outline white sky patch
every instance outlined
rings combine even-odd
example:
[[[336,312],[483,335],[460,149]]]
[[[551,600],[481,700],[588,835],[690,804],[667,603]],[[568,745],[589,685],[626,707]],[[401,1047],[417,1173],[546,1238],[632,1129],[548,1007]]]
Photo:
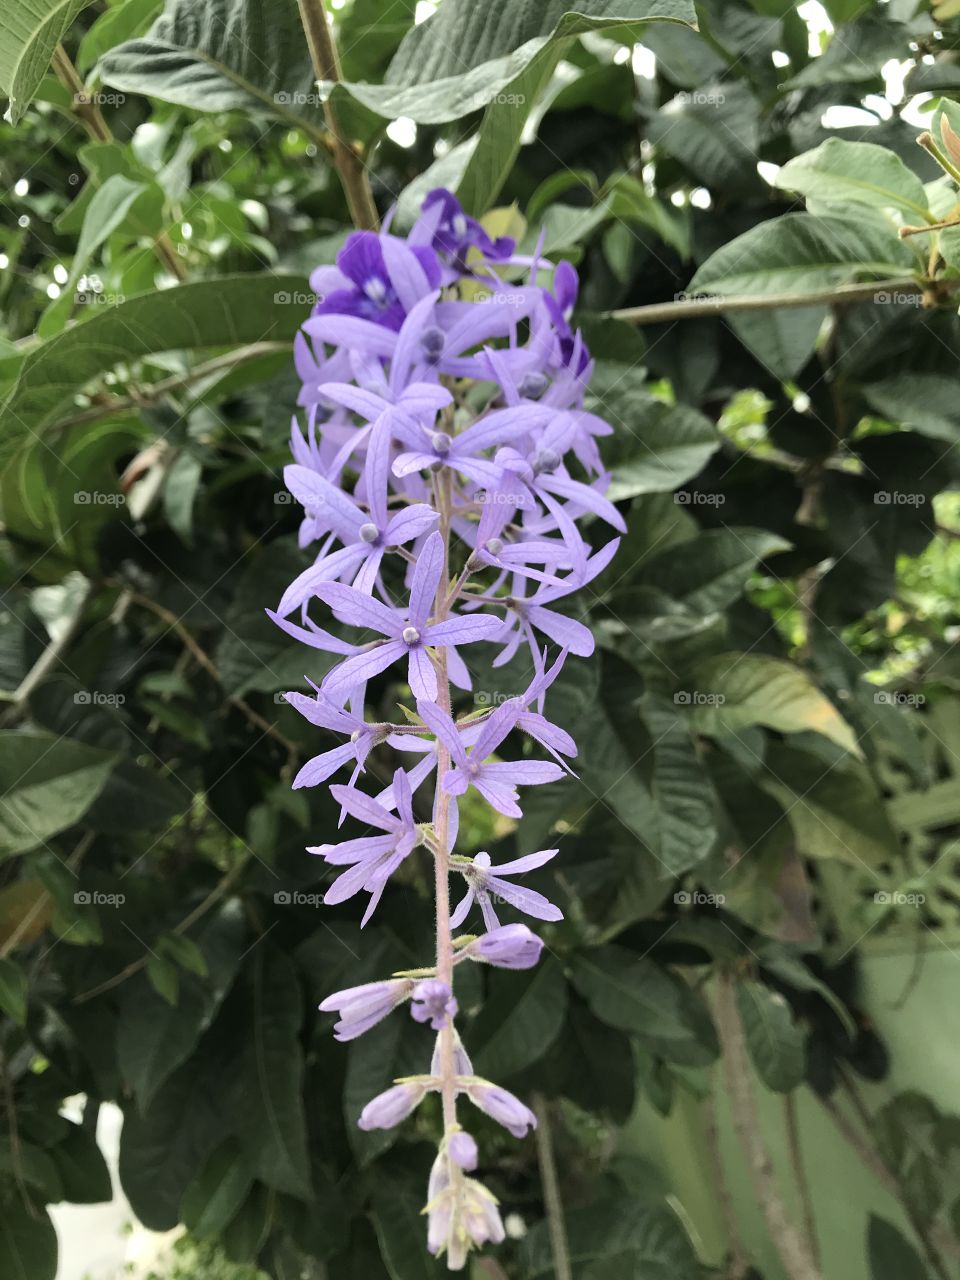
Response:
[[[0,270],[6,269],[9,265],[9,256],[5,253],[0,253]]]
[[[670,197],[671,204],[678,208],[684,206],[687,202],[687,194],[681,191],[674,191]]]
[[[55,283],[49,283],[46,288],[46,295],[52,300],[59,298],[61,291],[60,287]]]
[[[772,162],[766,161],[759,161],[756,166],[758,172],[761,177],[768,185],[773,186],[780,171],[781,166]]]
[[[809,31],[808,52],[812,57],[818,55],[822,48],[821,38],[824,33],[833,32],[833,26],[823,5],[817,0],[808,0],[797,7],[797,13],[805,22]]]
[[[778,68],[787,67],[790,63],[790,57],[784,50],[773,50],[771,54],[771,59],[774,66]]]
[[[21,178],[14,184],[14,194],[19,197],[23,197],[28,193],[30,184],[26,178]]]
[[[712,205],[712,199],[708,189],[699,186],[692,191],[689,198],[690,204],[699,209],[709,209]]]
[[[57,283],[61,285],[66,283],[69,277],[68,271],[66,269],[63,265],[58,263],[54,266],[53,271],[54,278]]]
[[[385,132],[390,139],[400,147],[409,148],[413,146],[416,141],[417,133],[417,126],[411,118],[401,116],[387,125]]]
[[[639,77],[647,79],[653,79],[656,71],[656,58],[653,51],[641,44],[636,44],[634,48],[632,58],[632,65],[634,73]]]
[[[418,0],[415,11],[414,22],[416,26],[424,22],[436,12],[437,5],[430,0]]]
[[[848,128],[867,128],[875,126],[877,122],[876,117],[873,113],[862,108],[842,105],[835,105],[828,108],[821,117],[821,124],[825,129],[840,130]]]

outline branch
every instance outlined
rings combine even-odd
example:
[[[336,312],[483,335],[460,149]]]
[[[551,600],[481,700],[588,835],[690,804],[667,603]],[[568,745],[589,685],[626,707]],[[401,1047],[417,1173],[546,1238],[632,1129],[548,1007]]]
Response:
[[[536,1142],[554,1272],[556,1280],[572,1280],[573,1274],[553,1146],[549,1105],[542,1094],[537,1093],[533,1100],[535,1112],[537,1117]]]
[[[375,230],[379,228],[379,219],[365,168],[355,149],[344,137],[341,131],[336,105],[331,92],[324,101],[324,117],[333,142],[333,158],[347,201],[354,224],[357,228]],[[318,81],[337,84],[342,78],[336,44],[322,0],[298,0],[301,21]]]
[[[79,629],[85,609],[96,592],[93,582],[88,582],[86,589],[69,623],[59,636],[51,640],[37,661],[27,674],[12,695],[11,704],[3,716],[3,723],[6,724],[17,718],[26,706],[30,697],[34,690],[58,663]]]
[[[52,69],[71,96],[71,111],[94,141],[110,142],[115,139],[94,97],[88,93],[82,80],[62,44],[58,44],[53,54]],[[187,270],[184,262],[166,232],[162,231],[154,239],[154,249],[161,263],[181,282],[187,278]]]
[[[753,1090],[752,1073],[735,998],[735,979],[731,973],[721,973],[717,980],[715,1007],[717,1028],[720,1040],[735,1131],[747,1161],[750,1178],[772,1242],[781,1260],[788,1280],[822,1280],[822,1275],[803,1237],[791,1219],[781,1195],[771,1158],[762,1138]]]
[[[114,398],[107,402],[95,405],[57,423],[56,430],[64,430],[83,425],[129,410],[141,408],[159,401],[163,396],[203,380],[207,377],[264,355],[289,351],[290,343],[265,341],[248,345],[212,359],[181,374],[172,375],[148,386],[136,394]]]
[[[912,278],[879,280],[874,282],[849,284],[807,293],[776,293],[760,295],[705,295],[701,297],[683,297],[679,300],[618,309],[605,313],[605,317],[643,325],[672,321],[685,318],[721,315],[731,313],[832,304],[845,304],[874,300],[877,294],[894,293],[922,298],[927,296],[930,288]],[[951,292],[960,289],[960,280],[936,281],[936,288]]]
[[[821,1265],[815,1215],[810,1185],[805,1168],[799,1130],[796,1100],[796,1090],[786,1093],[783,1099],[790,1158],[795,1180],[801,1201],[803,1217],[803,1228],[811,1255],[817,1266]]]

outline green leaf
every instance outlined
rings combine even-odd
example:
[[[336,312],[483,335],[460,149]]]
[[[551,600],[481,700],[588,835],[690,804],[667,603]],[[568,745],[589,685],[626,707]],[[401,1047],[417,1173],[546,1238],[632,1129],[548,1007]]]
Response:
[[[695,93],[681,95],[667,103],[647,121],[645,132],[650,142],[679,161],[697,178],[712,189],[733,187],[740,190],[759,187],[756,163],[758,132],[755,99],[746,86],[725,82],[700,86]]]
[[[697,474],[720,445],[721,438],[716,428],[704,415],[685,405],[671,405],[653,396],[645,384],[641,370],[624,371],[614,365],[606,366],[600,363],[590,389],[590,408],[614,427],[615,436],[604,444],[605,461],[614,473],[608,495],[612,501],[676,489]]]
[[[777,942],[771,941],[758,948],[757,955],[763,968],[768,970],[786,984],[800,991],[817,993],[828,1004],[838,1018],[851,1041],[855,1040],[857,1033],[856,1023],[846,1006],[833,990],[810,970],[800,957]]]
[[[794,1020],[789,1004],[781,994],[756,981],[742,980],[736,986],[736,999],[750,1057],[763,1083],[774,1092],[789,1092],[802,1082],[805,1071],[804,1039],[802,1030]]]
[[[866,217],[848,218],[837,215],[815,216],[801,213],[788,213],[758,225],[719,248],[698,270],[689,287],[690,294],[737,294],[810,293],[851,281],[862,275],[905,276],[918,266],[907,244],[899,240],[892,224],[880,224]]]
[[[610,1025],[633,1035],[646,1047],[668,1061],[691,1066],[705,1065],[715,1060],[718,1050],[716,1034],[706,1007],[685,982],[649,959],[636,956],[618,945],[579,954],[572,963],[570,976],[596,1016]]]
[[[781,803],[788,816],[800,852],[806,857],[835,859],[859,869],[879,867],[896,855],[899,845],[880,796],[865,768],[850,760],[844,767],[825,765],[822,759],[781,744],[773,744],[767,751],[768,773],[759,780],[761,787]]]
[[[193,545],[193,508],[202,473],[202,464],[196,456],[188,452],[182,452],[176,458],[167,474],[164,484],[163,497],[164,510],[169,524],[187,545]]]
[[[236,1139],[229,1139],[212,1153],[184,1194],[181,1209],[183,1222],[192,1234],[198,1237],[216,1235],[223,1231],[240,1209],[253,1185],[253,1175]]]
[[[425,1219],[421,1212],[424,1202],[423,1197],[408,1189],[399,1189],[392,1185],[376,1192],[373,1199],[373,1221],[384,1265],[390,1280],[437,1280],[448,1272],[442,1262],[432,1258],[425,1248]]]
[[[79,1125],[71,1124],[67,1137],[50,1150],[50,1155],[55,1162],[62,1182],[64,1199],[72,1203],[87,1204],[110,1202],[114,1196],[110,1171],[94,1135]]]
[[[143,38],[131,40],[112,49],[103,58],[100,69],[105,82],[120,89],[210,113],[232,110],[266,112],[318,134],[323,131],[323,121],[309,54],[295,0],[273,0],[268,7],[259,0],[211,0],[198,10],[192,0],[168,0],[165,10]]]
[[[640,711],[653,740],[652,791],[658,817],[657,839],[653,842],[653,852],[667,873],[676,877],[700,863],[710,852],[717,837],[716,800],[709,777],[700,762],[686,718],[678,714],[674,705],[652,693],[647,693],[641,702]]]
[[[617,37],[629,42],[640,37],[645,23],[659,19],[692,23],[696,18],[689,0],[583,0],[576,11],[565,12],[566,4],[553,2],[544,7],[518,6],[506,0],[492,0],[481,8],[468,0],[449,0],[435,15],[410,31],[389,69],[390,84],[380,85],[341,81],[332,91],[339,99],[348,95],[381,117],[391,120],[401,115],[427,124],[446,123],[485,108],[477,140],[456,192],[468,210],[479,214],[493,203],[516,157],[526,120],[548,84],[558,63],[581,33],[614,29]]]
[[[174,1009],[178,1007],[180,991],[180,975],[175,965],[161,955],[152,953],[147,959],[146,966],[146,975],[153,989],[167,1005]]]
[[[114,47],[142,32],[163,7],[163,0],[123,0],[101,14],[84,35],[80,43],[76,57],[76,65],[81,72],[88,70],[105,54]]]
[[[586,1280],[679,1280],[699,1280],[702,1272],[689,1239],[678,1217],[669,1209],[638,1204],[636,1198],[610,1196],[587,1207],[574,1209],[565,1214],[573,1274]],[[526,1234],[521,1245],[522,1280],[555,1280],[552,1249],[546,1222],[539,1222]]]
[[[27,975],[16,962],[8,958],[0,957],[0,1009],[22,1027],[26,1021],[28,994],[28,982]]]
[[[190,1055],[204,1031],[210,1026],[232,984],[240,961],[245,933],[242,912],[237,903],[228,903],[206,921],[197,936],[199,957],[209,974],[207,979],[198,979],[187,974],[182,977],[171,961],[163,961],[171,970],[180,996],[174,1004],[140,980],[131,982],[124,993],[117,1039],[117,1062],[123,1077],[142,1110],[146,1110],[165,1081]]]
[[[55,420],[80,390],[121,362],[128,362],[150,354],[174,350],[189,350],[292,338],[309,308],[295,304],[296,293],[304,288],[301,277],[249,274],[213,279],[131,297],[114,306],[103,306],[93,315],[30,352],[3,407],[7,428],[0,450],[0,461],[7,459],[20,439]]]
[[[727,653],[700,663],[695,670],[696,696],[690,700],[694,706],[694,721],[701,732],[712,735],[731,733],[750,725],[762,725],[783,733],[817,732],[853,754],[861,754],[854,732],[828,699],[798,667],[786,661],[758,654]]]
[[[492,973],[483,1008],[474,1025],[472,1039],[478,1047],[474,1062],[480,1075],[498,1081],[521,1071],[541,1059],[558,1037],[566,1015],[567,986],[559,963],[551,957],[525,975]]]
[[[804,368],[815,350],[828,309],[822,305],[784,308],[772,308],[754,313],[749,312],[731,313],[724,318],[741,341],[775,378],[785,382],[793,378]]]
[[[41,845],[51,837],[80,820],[105,785],[115,761],[115,755],[73,740],[28,732],[9,732],[0,738],[0,855],[22,853]]]
[[[912,428],[924,434],[951,444],[960,442],[960,406],[955,379],[938,373],[906,371],[862,387],[864,397],[874,410],[889,421]]]
[[[18,1196],[4,1205],[4,1210],[0,1217],[0,1274],[7,1280],[55,1280],[58,1261],[58,1244],[56,1231],[46,1211],[36,1205],[25,1206]]]
[[[184,935],[172,933],[162,934],[158,941],[158,949],[167,954],[179,965],[185,970],[201,977],[207,976],[208,972],[207,962],[200,948],[189,938]]]
[[[643,567],[635,580],[667,592],[693,612],[706,614],[722,610],[739,598],[750,575],[760,560],[788,548],[790,543],[766,530],[728,526],[721,529],[707,530],[677,546],[672,546]]]
[[[242,1126],[241,1141],[256,1176],[272,1188],[305,1199],[311,1191],[306,1139],[306,1125],[302,1094],[304,1065],[299,1033],[303,1018],[302,995],[295,967],[286,954],[276,951],[265,957],[259,948],[254,954],[252,969],[253,1000],[249,1040],[237,1070],[235,1109]]]
[[[55,49],[78,14],[91,0],[10,0],[4,6],[0,22],[0,91],[9,98],[8,117],[14,126],[22,118],[49,67]]]
[[[867,1251],[869,1260],[871,1280],[929,1280],[929,1273],[916,1250],[893,1225],[878,1216],[870,1214],[867,1234]]]
[[[775,180],[777,186],[784,190],[797,192],[806,198],[812,212],[819,212],[824,206],[847,205],[867,205],[878,210],[895,209],[909,222],[923,222],[931,220],[928,202],[921,180],[895,153],[884,147],[871,143],[829,138],[816,148],[792,159],[780,170]]]
[[[15,1147],[9,1136],[4,1135],[0,1140],[0,1173],[35,1189],[46,1202],[56,1202],[63,1199],[63,1189],[57,1166],[47,1151],[18,1137]]]

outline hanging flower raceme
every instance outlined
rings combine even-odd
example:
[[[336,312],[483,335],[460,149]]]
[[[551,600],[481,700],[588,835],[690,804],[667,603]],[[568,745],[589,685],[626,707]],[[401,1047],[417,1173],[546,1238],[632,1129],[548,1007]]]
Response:
[[[487,853],[457,854],[458,798],[471,790],[501,815],[521,818],[521,788],[553,783],[568,775],[577,744],[544,714],[549,691],[569,656],[589,657],[595,638],[567,600],[599,574],[616,552],[623,519],[608,499],[596,441],[611,429],[582,406],[593,363],[570,319],[578,288],[575,269],[516,254],[513,240],[491,238],[447,190],[431,191],[408,237],[361,231],[349,236],[334,265],[317,268],[310,281],[321,298],[294,345],[306,429],[294,422],[286,484],[303,509],[300,546],[317,545],[316,555],[269,614],[287,634],[334,657],[313,693],[290,692],[286,699],[312,724],[342,739],[304,764],[293,786],[314,787],[350,765],[349,782],[330,786],[342,816],[361,824],[362,833],[309,849],[336,873],[323,898],[332,905],[366,892],[365,925],[400,866],[420,849],[435,870],[437,930],[432,964],[331,994],[319,1008],[337,1014],[336,1039],[351,1042],[402,1007],[435,1037],[427,1073],[398,1080],[362,1108],[361,1129],[393,1128],[413,1113],[429,1092],[441,1096],[443,1128],[426,1195],[427,1247],[454,1271],[465,1267],[470,1250],[505,1237],[496,1198],[475,1177],[477,1144],[458,1119],[464,1099],[521,1139],[537,1124],[532,1110],[501,1086],[476,1075],[457,1029],[456,969],[467,963],[521,970],[537,965],[544,943],[524,922],[500,922],[503,910],[547,923],[562,920],[561,909],[521,879],[558,856],[558,849],[531,851],[496,865]],[[525,690],[480,710],[458,709],[452,690],[473,688],[463,651],[482,641],[500,646],[494,667],[530,651]],[[380,722],[365,715],[367,682],[386,673],[410,689],[403,723]],[[392,783],[372,794],[358,783],[382,771],[384,753],[392,756]],[[451,913],[450,877],[466,888]],[[425,782],[434,777],[433,802],[420,810]],[[500,758],[511,742],[529,750],[518,758]],[[464,925],[484,931],[454,936]]]

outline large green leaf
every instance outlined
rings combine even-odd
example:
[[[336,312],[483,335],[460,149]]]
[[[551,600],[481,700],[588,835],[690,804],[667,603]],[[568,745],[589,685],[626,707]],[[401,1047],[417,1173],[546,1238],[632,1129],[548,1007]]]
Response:
[[[252,1025],[243,1058],[237,1065],[236,1092],[233,1103],[238,1118],[244,1150],[257,1177],[271,1187],[305,1199],[310,1193],[310,1179],[302,1088],[304,1065],[299,1033],[303,1017],[302,995],[295,967],[287,955],[277,950],[266,956],[258,948],[252,964],[253,1003],[251,1009]]]
[[[446,123],[485,108],[476,144],[459,184],[458,193],[468,209],[478,213],[493,203],[517,154],[524,125],[559,62],[581,33],[609,30],[628,42],[638,38],[645,22],[662,19],[678,22],[696,21],[690,0],[585,0],[574,12],[555,0],[545,6],[519,5],[497,0],[480,7],[468,0],[447,0],[438,13],[412,31],[403,42],[390,69],[390,84],[341,83],[333,91],[338,97],[349,96],[387,120],[403,115],[421,123]]]
[[[219,1233],[230,1223],[244,1202],[253,1184],[253,1177],[249,1164],[235,1139],[230,1139],[212,1153],[185,1192],[181,1208],[184,1223],[195,1236],[202,1237]]]
[[[929,1280],[929,1273],[913,1245],[891,1223],[871,1213],[867,1233],[867,1250],[870,1267],[870,1280]]]
[[[820,733],[846,750],[860,754],[854,732],[828,699],[799,668],[789,662],[758,654],[727,653],[705,661],[696,667],[697,696],[691,699],[696,723],[701,731],[708,734],[733,733],[750,725],[762,725],[784,733],[795,733],[808,730]]]
[[[727,526],[722,529],[707,530],[696,537],[664,551],[644,566],[636,580],[667,592],[693,612],[709,613],[724,609],[739,597],[750,575],[760,560],[790,546],[784,539],[765,530]]]
[[[391,1184],[382,1188],[373,1197],[373,1222],[387,1275],[392,1280],[437,1280],[448,1273],[442,1262],[432,1258],[426,1249],[424,1240],[425,1220],[422,1214],[423,1198],[410,1188],[399,1188]]]
[[[760,1078],[768,1088],[777,1092],[789,1092],[802,1081],[805,1071],[804,1038],[801,1028],[794,1020],[789,1004],[782,995],[761,983],[751,980],[742,980],[736,986],[736,1000],[750,1056]]]
[[[54,1280],[57,1271],[58,1255],[58,1244],[56,1231],[46,1211],[35,1205],[24,1205],[17,1192],[0,1213],[0,1274],[7,1280]]]
[[[28,433],[52,422],[82,388],[117,365],[154,353],[290,339],[309,310],[308,302],[297,303],[297,295],[305,286],[300,277],[250,274],[220,278],[134,296],[114,306],[99,307],[98,312],[35,349],[27,358],[3,407],[4,436],[0,451],[3,460]]]
[[[21,119],[48,69],[55,49],[79,13],[91,0],[7,0],[0,12],[0,91],[9,98],[8,116],[14,125]]]
[[[596,1016],[610,1025],[636,1036],[644,1046],[669,1061],[685,1065],[704,1065],[714,1060],[718,1051],[716,1034],[705,1005],[686,983],[651,960],[638,957],[622,947],[608,947],[576,955],[571,967],[571,979]]]
[[[614,501],[649,493],[674,490],[697,474],[720,445],[722,439],[715,427],[704,415],[683,404],[671,405],[653,395],[645,384],[642,371],[600,364],[591,388],[591,409],[614,426],[615,437],[605,443],[604,456],[613,476],[608,496]]]
[[[119,1069],[141,1108],[148,1108],[158,1089],[191,1053],[202,1034],[211,1023],[230,987],[240,960],[244,930],[242,913],[235,902],[222,909],[207,922],[196,938],[208,971],[205,978],[184,972],[179,975],[179,999],[172,1005],[158,994],[145,979],[138,979],[126,988],[118,1030],[117,1055]]]
[[[190,0],[169,0],[164,11],[143,38],[131,40],[110,50],[102,59],[100,70],[106,82],[121,89],[208,112],[233,110],[266,112],[319,132],[323,124],[310,58],[295,0],[208,0],[200,7]]]
[[[653,851],[666,872],[676,876],[695,866],[709,854],[717,837],[716,801],[709,777],[701,765],[686,718],[679,714],[675,705],[652,693],[647,693],[641,704],[641,713],[653,740],[652,790],[658,817],[658,829]]]
[[[537,1062],[549,1049],[559,1035],[566,1014],[567,988],[560,965],[552,958],[548,958],[527,975],[493,973],[483,1008],[473,1028],[472,1040],[478,1047],[474,1060],[478,1073],[494,1080],[501,1080]]]
[[[849,218],[836,215],[814,216],[802,213],[788,213],[760,224],[719,248],[698,270],[689,287],[690,293],[729,294],[811,293],[853,280],[862,275],[903,276],[919,265],[908,246],[898,238],[892,224],[865,217]]]
[[[86,1204],[109,1202],[114,1197],[110,1171],[93,1133],[77,1124],[71,1124],[66,1138],[51,1149],[50,1154],[56,1165],[62,1183],[63,1198],[73,1203]]]
[[[888,420],[911,427],[924,434],[953,444],[960,441],[960,401],[955,378],[932,372],[903,372],[863,387],[863,395],[874,410]]]
[[[0,956],[0,1010],[14,1021],[22,1026],[26,1021],[28,993],[28,976],[16,961]]]
[[[570,1256],[576,1276],[593,1280],[696,1280],[702,1273],[693,1249],[680,1221],[671,1210],[638,1204],[636,1198],[608,1198],[589,1207],[573,1209],[566,1216]],[[546,1223],[537,1223],[524,1239],[521,1248],[523,1280],[555,1280],[552,1251]]]
[[[52,836],[79,821],[103,788],[115,762],[115,755],[73,740],[34,733],[16,732],[0,736],[0,854],[22,853],[41,845]]]
[[[693,175],[710,188],[756,188],[759,184],[756,166],[758,135],[756,107],[752,94],[744,85],[724,83],[702,86],[693,94],[683,94],[670,101],[651,117],[645,128],[648,139],[684,165]]]
[[[878,210],[897,209],[910,223],[930,220],[928,201],[920,178],[892,151],[876,144],[829,138],[814,150],[793,158],[778,173],[775,184],[785,190],[797,192],[805,197],[812,212],[838,205],[868,205]]]

